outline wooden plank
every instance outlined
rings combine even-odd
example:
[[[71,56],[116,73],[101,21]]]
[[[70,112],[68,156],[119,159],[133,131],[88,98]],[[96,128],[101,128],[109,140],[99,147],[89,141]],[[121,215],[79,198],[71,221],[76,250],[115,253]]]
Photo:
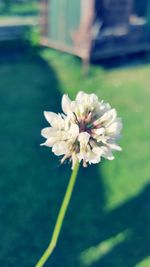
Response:
[[[37,18],[29,17],[25,18],[21,17],[14,17],[16,16],[12,17],[0,18],[0,27],[9,26],[9,27],[14,26],[33,26],[38,24],[38,22]]]
[[[71,0],[66,0],[66,21],[67,19],[66,26],[67,26],[66,29],[67,29],[66,34],[66,41],[68,44],[74,46],[72,37],[74,33],[75,32],[76,32],[79,27],[81,20],[81,14],[80,1],[82,0],[75,0],[77,1]]]
[[[100,50],[100,49],[91,55],[91,59],[94,60],[103,59],[111,57],[120,56],[131,54],[134,54],[138,52],[145,52],[143,51],[149,52],[150,50],[150,43],[146,43],[130,46],[117,48],[117,49],[114,47],[109,49],[103,50],[104,49]]]
[[[55,41],[48,38],[43,38],[40,40],[40,44],[43,46],[44,46],[58,50],[80,57],[82,59],[84,59],[85,58],[84,53],[80,50],[74,48],[74,47],[67,45],[63,43],[60,43],[56,41],[55,43]]]
[[[48,8],[49,0],[40,0],[40,11],[41,9],[39,22],[40,26],[40,31],[42,36],[47,36],[48,34],[48,26],[49,28],[48,19]]]

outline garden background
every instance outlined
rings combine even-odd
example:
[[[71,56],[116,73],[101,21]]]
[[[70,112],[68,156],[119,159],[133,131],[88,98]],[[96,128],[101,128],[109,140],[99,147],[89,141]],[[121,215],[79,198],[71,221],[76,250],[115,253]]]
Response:
[[[46,48],[44,49],[36,45],[34,35],[22,45],[13,41],[1,42],[0,59],[0,116],[1,134],[0,145],[1,149],[0,172],[0,265],[4,267],[29,267],[34,266],[48,244],[52,233],[58,212],[68,181],[71,172],[69,164],[61,165],[59,159],[52,155],[48,148],[39,146],[43,140],[40,134],[41,129],[47,125],[43,115],[43,110],[48,110],[61,113],[61,97],[65,92],[73,99],[78,91],[82,90],[88,93],[95,93],[116,108],[123,121],[122,139],[119,141],[124,151],[115,154],[116,159],[112,161],[103,160],[99,165],[91,166],[85,169],[81,167],[73,195],[63,226],[58,244],[53,254],[45,266],[65,267],[150,267],[150,262],[150,140],[149,136],[150,130],[149,108],[150,90],[150,68],[149,57],[137,56],[124,62],[116,60],[107,61],[107,64],[95,64],[91,66],[89,75],[85,78],[82,73],[80,60],[75,57]],[[7,10],[2,10],[1,19],[19,14],[24,15],[30,13],[36,20],[39,8],[36,2],[21,4],[16,3]]]

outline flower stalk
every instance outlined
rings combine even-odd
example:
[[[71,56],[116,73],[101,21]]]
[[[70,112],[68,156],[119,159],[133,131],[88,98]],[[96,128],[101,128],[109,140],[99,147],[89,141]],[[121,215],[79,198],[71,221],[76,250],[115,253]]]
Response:
[[[51,240],[47,248],[42,256],[35,266],[36,267],[43,267],[46,262],[51,255],[57,243],[64,219],[66,213],[71,197],[73,191],[77,176],[79,168],[79,162],[77,162],[72,172],[68,185],[64,198],[62,202],[62,203],[57,219],[53,232]]]

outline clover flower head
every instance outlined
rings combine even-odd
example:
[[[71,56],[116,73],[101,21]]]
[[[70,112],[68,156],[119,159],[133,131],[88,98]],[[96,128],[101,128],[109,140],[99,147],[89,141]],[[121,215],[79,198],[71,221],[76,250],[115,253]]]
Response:
[[[62,100],[62,106],[63,114],[58,114],[51,112],[44,111],[44,114],[46,119],[50,125],[50,127],[44,128],[41,133],[46,139],[45,143],[41,144],[46,146],[51,147],[54,154],[58,156],[62,156],[61,163],[68,159],[72,162],[72,168],[73,170],[77,161],[82,162],[85,168],[88,164],[93,164],[101,162],[101,157],[107,158],[109,160],[113,160],[114,158],[112,151],[115,150],[121,151],[121,147],[117,143],[122,128],[122,124],[121,119],[117,117],[117,113],[115,109],[111,108],[110,104],[98,100],[98,97],[94,94],[88,94],[81,91],[77,95],[74,101],[71,101],[67,95],[63,95]]]

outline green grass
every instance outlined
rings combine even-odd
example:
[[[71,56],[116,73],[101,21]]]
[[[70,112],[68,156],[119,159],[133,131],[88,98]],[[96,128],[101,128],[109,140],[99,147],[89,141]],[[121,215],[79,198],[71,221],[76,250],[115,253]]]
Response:
[[[95,267],[150,267],[149,249],[150,245],[150,168],[149,164],[150,152],[149,130],[150,131],[149,109],[150,89],[149,91],[150,78],[149,71],[150,65],[146,64],[122,69],[106,70],[99,67],[91,67],[90,75],[86,79],[82,76],[80,61],[70,56],[45,49],[41,54],[41,59],[25,57],[12,63],[11,61],[4,61],[0,63],[1,111],[0,115],[1,129],[1,169],[0,196],[1,207],[0,212],[1,216],[0,231],[1,240],[0,249],[1,253],[0,260],[1,266],[16,266],[27,267],[34,266],[49,242],[61,201],[65,191],[70,173],[70,165],[59,166],[59,159],[53,156],[48,148],[38,146],[44,140],[40,136],[40,130],[47,125],[43,116],[43,110],[61,111],[60,99],[63,93],[67,93],[72,99],[80,89],[90,93],[93,92],[116,108],[120,117],[122,117],[124,126],[120,143],[123,148],[122,153],[116,153],[115,161],[107,161],[103,160],[101,164],[84,169],[81,168],[70,206],[66,217],[58,244],[51,258],[46,266],[57,267],[82,267],[86,266]]]

